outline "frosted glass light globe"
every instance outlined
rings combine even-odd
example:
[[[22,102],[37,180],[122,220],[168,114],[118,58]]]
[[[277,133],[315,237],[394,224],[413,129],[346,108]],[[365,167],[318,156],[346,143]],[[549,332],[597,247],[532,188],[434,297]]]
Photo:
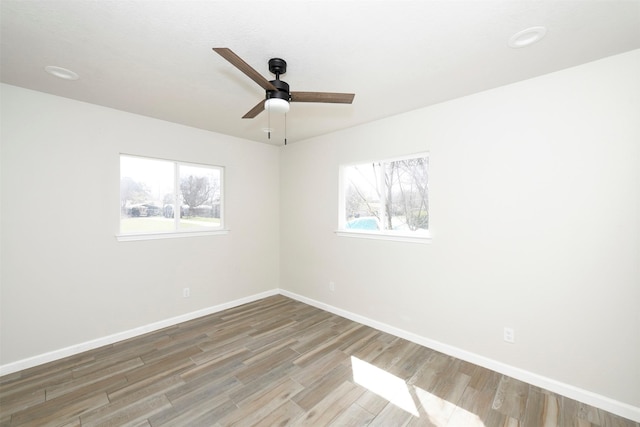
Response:
[[[265,109],[271,112],[278,113],[287,113],[290,108],[289,102],[283,99],[277,98],[270,98],[265,101]]]

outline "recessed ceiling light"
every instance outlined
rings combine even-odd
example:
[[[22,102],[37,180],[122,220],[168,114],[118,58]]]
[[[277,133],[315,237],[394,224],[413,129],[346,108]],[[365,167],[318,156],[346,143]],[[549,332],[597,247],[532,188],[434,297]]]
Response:
[[[540,26],[534,26],[518,32],[510,38],[508,43],[509,47],[516,48],[520,48],[524,47],[529,46],[541,40],[545,36],[546,32],[546,27]]]
[[[44,68],[46,72],[56,77],[66,80],[75,80],[79,79],[79,75],[76,73],[68,69],[56,66],[45,66]]]

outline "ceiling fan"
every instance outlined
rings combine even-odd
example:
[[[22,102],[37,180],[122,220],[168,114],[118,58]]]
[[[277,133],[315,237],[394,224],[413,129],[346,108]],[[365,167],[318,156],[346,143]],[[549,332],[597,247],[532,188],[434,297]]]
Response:
[[[288,83],[280,80],[279,75],[286,74],[287,64],[285,60],[278,58],[271,58],[268,63],[270,72],[276,75],[276,79],[270,81],[266,79],[231,50],[228,48],[213,48],[213,50],[253,80],[266,91],[265,99],[262,100],[250,110],[241,118],[253,118],[266,109],[272,112],[278,112],[285,113],[289,111],[289,102],[312,102],[352,104],[355,94],[343,93],[317,92],[290,92]]]

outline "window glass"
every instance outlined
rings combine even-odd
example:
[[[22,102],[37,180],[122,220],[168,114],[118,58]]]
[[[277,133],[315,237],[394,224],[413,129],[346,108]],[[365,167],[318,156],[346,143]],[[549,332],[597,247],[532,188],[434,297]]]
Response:
[[[183,165],[179,167],[179,192],[182,209],[179,225],[180,229],[187,230],[196,227],[220,227],[221,221],[221,182],[219,169],[206,168],[197,166],[185,166]]]
[[[415,234],[426,233],[429,227],[428,184],[428,156],[424,155],[399,159],[379,161],[343,166],[341,170],[342,194],[340,222],[340,229],[347,231],[392,232],[403,234]]]
[[[215,166],[190,164],[171,161],[124,155],[120,156],[120,234],[171,233],[218,229],[222,228],[222,179],[223,169]]]

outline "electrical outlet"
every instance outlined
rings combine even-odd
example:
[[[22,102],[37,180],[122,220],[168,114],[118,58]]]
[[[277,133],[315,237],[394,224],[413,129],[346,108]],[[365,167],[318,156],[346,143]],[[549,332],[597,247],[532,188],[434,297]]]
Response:
[[[183,297],[186,298],[190,297],[190,287],[189,289],[188,287],[183,289]]]
[[[515,333],[513,328],[505,327],[504,328],[504,341],[510,343],[515,343]]]
[[[329,284],[329,290],[332,292],[336,291],[335,290],[335,283],[332,281],[330,281]]]

